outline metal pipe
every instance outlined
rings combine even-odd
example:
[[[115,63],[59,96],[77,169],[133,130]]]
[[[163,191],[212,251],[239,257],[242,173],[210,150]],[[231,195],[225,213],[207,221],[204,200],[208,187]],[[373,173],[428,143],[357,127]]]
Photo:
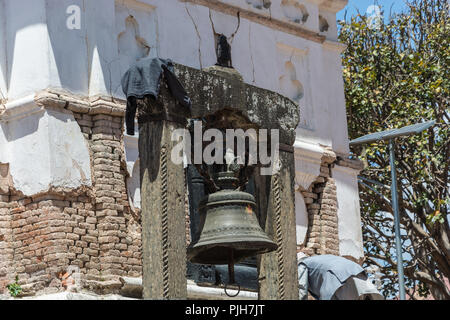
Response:
[[[400,222],[398,202],[397,191],[397,184],[396,169],[395,160],[394,143],[393,139],[389,139],[390,158],[391,176],[392,180],[391,184],[392,204],[394,215],[395,238],[396,244],[397,262],[398,278],[399,288],[400,300],[405,300],[405,289],[404,280],[403,263],[402,250],[400,230]]]

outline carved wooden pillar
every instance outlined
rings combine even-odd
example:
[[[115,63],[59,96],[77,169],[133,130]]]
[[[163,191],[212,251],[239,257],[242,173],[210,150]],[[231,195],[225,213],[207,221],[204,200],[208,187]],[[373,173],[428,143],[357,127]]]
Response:
[[[294,177],[295,173],[293,153],[280,150],[280,154],[281,168],[279,172],[271,176],[258,176],[257,190],[258,198],[258,202],[261,212],[266,212],[266,216],[261,218],[261,223],[269,237],[275,241],[278,245],[278,249],[273,252],[261,255],[259,259],[259,298],[266,300],[298,300],[298,287],[297,270],[296,247],[296,238],[294,196]]]
[[[143,299],[187,299],[186,264],[185,205],[185,188],[183,164],[175,164],[171,159],[171,151],[178,141],[170,141],[173,130],[184,127],[184,124],[178,122],[165,120],[171,118],[171,114],[180,115],[180,108],[172,98],[163,84],[158,100],[147,99],[142,111],[138,110],[139,128],[139,150],[140,158],[142,223],[143,263]],[[156,109],[158,118],[164,120],[153,120]]]

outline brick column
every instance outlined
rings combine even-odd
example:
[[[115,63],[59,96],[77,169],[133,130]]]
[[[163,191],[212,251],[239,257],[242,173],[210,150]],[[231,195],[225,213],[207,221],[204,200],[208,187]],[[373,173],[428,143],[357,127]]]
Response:
[[[95,217],[97,225],[98,235],[98,242],[100,251],[99,262],[100,272],[104,274],[125,275],[124,264],[125,266],[129,258],[122,256],[121,252],[126,251],[131,241],[127,236],[127,228],[124,213],[125,208],[122,194],[126,194],[125,185],[125,180],[121,166],[122,148],[121,144],[122,132],[121,118],[102,114],[92,115],[92,143],[91,148],[93,156],[94,187],[96,204],[95,206],[96,210]]]
[[[313,184],[308,191],[302,191],[308,211],[308,228],[306,244],[306,251],[310,254],[328,254],[339,255],[338,217],[337,216],[337,206],[336,185],[334,180],[330,175],[330,164],[323,162],[321,168],[320,175]]]

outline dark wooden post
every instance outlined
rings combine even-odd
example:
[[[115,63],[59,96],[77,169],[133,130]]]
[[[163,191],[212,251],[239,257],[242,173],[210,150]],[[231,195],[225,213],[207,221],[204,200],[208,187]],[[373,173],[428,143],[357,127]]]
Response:
[[[297,273],[296,244],[294,179],[295,170],[294,165],[294,157],[293,153],[280,150],[281,169],[278,173],[271,176],[257,176],[258,181],[257,185],[258,203],[262,212],[266,212],[266,216],[261,218],[261,223],[266,232],[278,245],[278,250],[259,256],[259,299],[268,300],[298,300],[298,284]]]
[[[142,224],[143,261],[143,299],[187,299],[186,262],[185,207],[185,185],[183,164],[175,164],[171,159],[172,148],[179,142],[170,140],[173,130],[184,127],[183,123],[168,120],[172,114],[180,116],[180,107],[171,96],[166,87],[162,84],[159,100],[146,99],[143,110],[138,111],[139,127],[139,151],[140,157]],[[154,112],[160,120],[155,120]]]

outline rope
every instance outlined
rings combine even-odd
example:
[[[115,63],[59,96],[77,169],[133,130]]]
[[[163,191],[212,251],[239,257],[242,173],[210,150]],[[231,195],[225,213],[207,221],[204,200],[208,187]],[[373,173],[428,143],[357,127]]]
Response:
[[[274,177],[274,185],[275,207],[275,216],[276,232],[276,236],[278,247],[276,253],[277,253],[278,271],[278,296],[280,300],[283,300],[285,296],[285,285],[284,281],[285,275],[284,264],[283,235],[281,217],[281,198],[280,194],[281,192],[279,182],[279,172]]]
[[[162,251],[163,273],[163,297],[168,299],[169,295],[169,270],[168,266],[169,262],[169,256],[168,254],[169,250],[168,227],[168,190],[167,155],[167,147],[162,145],[161,152],[161,194],[162,216]]]

